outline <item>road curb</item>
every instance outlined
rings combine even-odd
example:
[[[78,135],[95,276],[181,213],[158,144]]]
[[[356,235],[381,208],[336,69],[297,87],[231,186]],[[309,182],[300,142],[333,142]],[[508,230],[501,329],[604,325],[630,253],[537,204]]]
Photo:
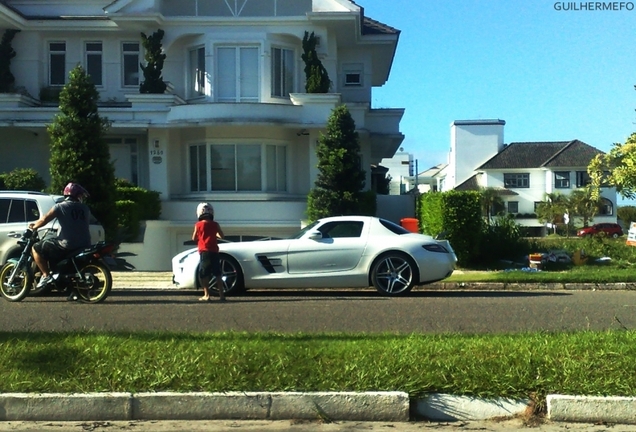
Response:
[[[534,291],[541,290],[546,291],[569,290],[600,290],[610,291],[615,290],[636,290],[636,282],[600,283],[549,283],[475,282],[446,282],[442,281],[415,287],[416,290],[435,291],[455,291],[459,290],[472,291]],[[113,289],[166,289],[181,290],[178,286],[172,283],[172,272],[167,272],[113,271]]]
[[[429,420],[440,421],[461,421],[484,420],[495,418],[519,416],[525,414],[529,407],[530,403],[530,399],[519,399],[497,398],[488,399],[463,396],[456,396],[444,394],[431,394],[422,399],[415,400],[413,406],[413,414],[419,418],[425,418]]]
[[[626,424],[636,424],[636,397],[604,397],[553,395],[548,395],[546,400],[547,404],[548,418],[553,421],[568,422],[603,423]]]
[[[293,419],[349,421],[374,421],[407,422],[410,417],[410,402],[407,392],[318,392],[314,393],[278,392],[177,393],[168,392],[151,393],[131,393],[43,394],[8,393],[0,394],[0,421],[102,421],[135,420],[279,420]]]
[[[414,418],[436,421],[475,421],[528,415],[530,399],[480,398],[442,394],[432,394],[420,399],[410,399],[406,392],[388,392],[201,392],[183,393],[167,392],[145,393],[112,392],[102,393],[53,393],[49,394],[9,393],[0,394],[0,421],[101,421],[162,420],[305,420],[406,422]],[[547,419],[557,422],[605,423],[616,424],[636,424],[636,397],[599,397],[556,395],[547,395]]]

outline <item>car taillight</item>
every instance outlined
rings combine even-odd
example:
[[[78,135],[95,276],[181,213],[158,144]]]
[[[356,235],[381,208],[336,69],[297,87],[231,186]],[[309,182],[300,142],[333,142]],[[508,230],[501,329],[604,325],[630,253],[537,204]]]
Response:
[[[427,244],[422,246],[425,250],[432,252],[441,253],[449,253],[447,249],[439,244]]]

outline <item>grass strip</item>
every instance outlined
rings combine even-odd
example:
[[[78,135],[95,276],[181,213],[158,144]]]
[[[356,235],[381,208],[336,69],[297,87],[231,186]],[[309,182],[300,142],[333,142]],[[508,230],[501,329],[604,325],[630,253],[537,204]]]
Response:
[[[110,333],[88,332],[58,333],[0,333],[0,392],[40,392],[177,391],[405,391],[415,398],[433,392],[484,397],[524,397],[550,394],[636,396],[636,331],[585,332],[567,333],[535,333],[488,335],[309,334],[251,333],[236,332],[191,334],[158,332],[146,333]]]
[[[492,282],[515,283],[621,283],[636,282],[636,273],[634,268],[630,267],[625,268],[617,266],[611,266],[587,266],[573,267],[567,270],[550,270],[530,272],[521,270],[520,268],[504,270],[456,272],[448,278],[441,282],[457,283],[464,282]]]

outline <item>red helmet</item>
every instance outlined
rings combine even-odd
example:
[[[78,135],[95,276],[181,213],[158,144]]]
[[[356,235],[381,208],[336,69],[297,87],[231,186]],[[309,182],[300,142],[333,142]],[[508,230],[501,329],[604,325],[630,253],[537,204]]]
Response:
[[[65,187],[63,191],[63,196],[69,196],[74,199],[81,199],[90,195],[87,190],[77,183],[69,182]]]

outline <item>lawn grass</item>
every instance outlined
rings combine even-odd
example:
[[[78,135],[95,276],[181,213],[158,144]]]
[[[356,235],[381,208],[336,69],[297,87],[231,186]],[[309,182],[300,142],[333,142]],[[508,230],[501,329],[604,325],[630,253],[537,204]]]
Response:
[[[604,265],[562,266],[548,262],[541,271],[526,271],[528,267],[512,266],[496,269],[484,269],[477,271],[459,269],[451,276],[441,282],[483,282],[530,283],[534,282],[541,283],[609,283],[636,282],[636,266],[616,265],[608,264]]]
[[[88,332],[64,333],[0,333],[0,392],[101,392],[120,391],[133,392],[176,391],[405,391],[415,398],[433,392],[484,397],[540,397],[550,394],[635,396],[636,392],[636,331],[584,331],[569,333],[530,333],[494,335],[354,334],[209,333],[191,334],[158,332],[146,333],[110,333]]]

